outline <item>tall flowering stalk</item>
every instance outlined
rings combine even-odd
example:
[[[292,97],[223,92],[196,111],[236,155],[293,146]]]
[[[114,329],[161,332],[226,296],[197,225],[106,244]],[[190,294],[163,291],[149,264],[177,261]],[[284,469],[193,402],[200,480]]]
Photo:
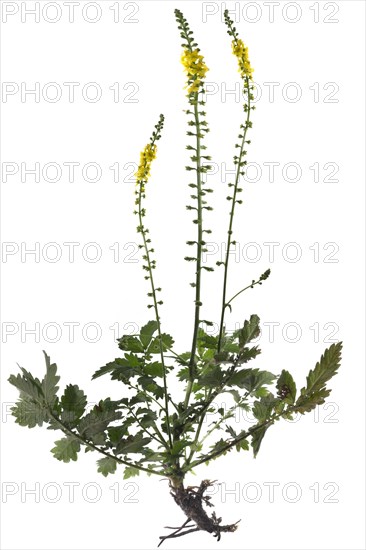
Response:
[[[231,247],[236,245],[236,241],[232,239],[233,233],[233,225],[236,205],[243,202],[237,197],[243,190],[240,186],[240,177],[245,175],[245,167],[247,163],[245,157],[247,153],[246,146],[250,144],[250,140],[247,139],[248,130],[254,125],[251,120],[251,112],[256,108],[251,104],[254,98],[253,94],[254,88],[252,75],[254,70],[251,66],[249,58],[248,49],[240,38],[226,9],[224,13],[224,18],[228,33],[232,38],[232,51],[237,60],[239,73],[243,82],[243,89],[245,121],[240,126],[240,133],[237,135],[240,141],[235,144],[235,148],[239,149],[238,154],[234,156],[233,161],[236,168],[235,179],[234,183],[228,183],[230,193],[226,200],[231,201],[231,205],[227,235],[226,254],[224,262],[217,262],[218,265],[224,265],[224,271],[221,314],[219,329],[218,352],[221,351],[224,335],[224,327],[225,313],[227,308],[231,308],[231,302],[246,289],[253,288],[256,284],[260,284],[269,277],[270,269],[263,273],[257,281],[253,280],[252,283],[240,291],[227,302],[227,288],[229,264]]]
[[[284,369],[278,374],[247,366],[261,351],[254,341],[260,335],[260,319],[253,313],[233,335],[225,331],[225,312],[240,294],[269,278],[269,270],[227,300],[230,248],[236,244],[232,237],[234,217],[241,193],[240,178],[245,172],[247,134],[252,125],[251,119],[253,95],[252,69],[247,47],[240,38],[226,10],[225,21],[240,75],[243,81],[244,115],[233,160],[236,169],[234,181],[229,183],[228,199],[230,206],[226,256],[223,265],[224,269],[221,299],[221,312],[218,336],[208,335],[200,324],[211,322],[201,319],[203,271],[212,271],[213,267],[203,266],[202,256],[206,249],[205,235],[212,232],[206,227],[205,214],[213,208],[207,203],[207,195],[212,192],[202,176],[210,168],[204,140],[208,131],[205,110],[205,78],[208,68],[182,11],[174,10],[183,42],[181,60],[186,76],[188,135],[193,141],[187,145],[191,163],[186,169],[195,173],[194,181],[189,182],[192,202],[186,208],[194,213],[195,237],[186,244],[195,248],[195,255],[186,256],[186,260],[195,264],[195,278],[191,285],[195,292],[192,341],[187,352],[176,352],[173,337],[163,332],[160,315],[161,289],[155,282],[156,261],[146,220],[145,197],[150,186],[151,166],[157,155],[157,143],[161,136],[165,118],[161,114],[149,141],[142,150],[136,173],[135,205],[145,278],[150,285],[147,307],[154,312],[154,318],[141,327],[138,335],[124,335],[118,339],[119,356],[95,371],[93,380],[107,374],[125,388],[122,397],[116,400],[105,398],[87,412],[87,397],[77,385],[68,384],[61,396],[56,364],[45,354],[46,374],[41,381],[23,368],[17,376],[11,375],[8,381],[20,391],[19,400],[11,411],[19,425],[31,428],[45,424],[52,430],[60,430],[63,436],[51,451],[55,458],[66,463],[77,460],[82,447],[87,451],[99,453],[98,472],[105,476],[113,474],[121,464],[124,468],[124,480],[143,472],[168,479],[172,497],[186,517],[185,522],[168,535],[160,537],[160,546],[166,539],[175,538],[199,531],[206,531],[220,540],[222,533],[235,532],[238,522],[223,525],[221,519],[204,508],[212,505],[206,491],[214,483],[206,479],[197,486],[185,486],[185,477],[202,464],[207,464],[233,450],[242,453],[252,448],[254,457],[258,454],[268,429],[281,419],[292,419],[294,414],[305,414],[324,402],[331,392],[326,383],[337,373],[340,364],[342,343],[335,343],[325,350],[319,361],[309,373],[304,386],[299,392],[291,373]],[[233,421],[238,408],[250,412],[255,420],[254,424],[239,426]],[[173,399],[169,389],[169,377],[176,374],[182,389],[179,399]],[[232,399],[226,407],[221,406],[223,393]],[[212,422],[206,423],[208,412]]]
[[[183,49],[181,60],[187,76],[187,97],[190,108],[185,113],[190,116],[189,124],[195,131],[188,130],[187,135],[195,138],[195,146],[187,145],[187,149],[194,152],[190,159],[195,165],[186,167],[187,171],[196,171],[196,182],[189,184],[195,191],[191,198],[197,202],[195,206],[187,205],[186,209],[196,211],[197,217],[193,220],[197,227],[197,241],[187,241],[187,245],[196,246],[196,257],[186,256],[186,260],[196,262],[195,282],[191,283],[195,290],[195,307],[192,343],[189,361],[189,377],[184,404],[184,408],[188,407],[194,380],[197,374],[195,358],[196,354],[198,334],[200,322],[200,310],[202,305],[201,296],[201,276],[203,270],[212,271],[212,268],[202,265],[202,254],[205,250],[204,233],[211,233],[210,229],[205,229],[203,223],[203,210],[213,210],[204,199],[207,193],[212,192],[211,188],[205,190],[202,175],[212,167],[202,164],[202,160],[211,161],[210,156],[201,153],[207,148],[202,142],[209,129],[205,118],[206,112],[199,107],[205,105],[204,79],[208,70],[188,23],[180,10],[176,9],[175,14],[181,37],[184,41],[182,45]]]
[[[166,429],[168,436],[170,448],[172,446],[172,438],[169,417],[169,397],[167,383],[167,371],[165,363],[161,324],[159,312],[159,305],[163,304],[162,300],[158,299],[158,293],[161,292],[161,287],[155,287],[153,272],[156,268],[156,260],[152,258],[154,250],[151,246],[151,240],[149,236],[149,230],[145,227],[143,219],[146,215],[146,210],[143,206],[143,201],[145,198],[145,188],[150,175],[151,165],[152,161],[156,158],[157,148],[156,142],[160,139],[164,123],[164,116],[160,114],[160,119],[156,125],[149,142],[140,154],[140,162],[137,171],[135,175],[137,188],[135,192],[136,198],[135,203],[137,207],[134,214],[138,215],[139,223],[137,227],[137,232],[141,234],[143,243],[140,247],[144,249],[143,259],[144,261],[143,268],[147,273],[144,278],[150,281],[151,290],[147,296],[152,299],[152,304],[148,303],[148,308],[154,308],[158,337],[158,342],[163,375],[164,391],[166,423]]]

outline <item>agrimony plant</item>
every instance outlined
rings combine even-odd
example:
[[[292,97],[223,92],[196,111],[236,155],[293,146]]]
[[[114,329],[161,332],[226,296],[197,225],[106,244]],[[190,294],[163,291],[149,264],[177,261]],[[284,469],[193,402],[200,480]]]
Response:
[[[291,419],[295,413],[305,414],[324,402],[331,392],[326,383],[336,374],[340,364],[342,343],[333,344],[325,351],[313,370],[309,372],[303,388],[298,392],[292,375],[285,369],[278,375],[246,365],[261,352],[255,341],[260,332],[260,319],[254,314],[244,321],[243,327],[230,335],[225,329],[225,315],[239,295],[248,289],[263,283],[270,274],[268,270],[229,298],[227,290],[231,248],[236,244],[233,235],[234,216],[241,199],[240,180],[245,171],[249,130],[252,126],[253,94],[252,70],[247,50],[226,10],[225,22],[240,75],[243,81],[243,115],[233,158],[236,174],[229,186],[227,199],[231,205],[228,223],[226,257],[216,268],[224,270],[218,336],[209,335],[201,326],[213,324],[202,316],[202,284],[213,268],[202,264],[202,256],[206,249],[206,236],[212,232],[206,225],[206,216],[212,208],[209,203],[211,190],[202,175],[210,169],[205,139],[209,130],[205,109],[205,76],[208,68],[187,21],[179,10],[175,11],[183,48],[181,60],[186,76],[187,109],[190,164],[185,168],[194,175],[189,185],[192,191],[191,202],[186,208],[194,214],[194,235],[187,245],[194,251],[184,259],[194,265],[194,280],[190,283],[194,293],[194,311],[192,339],[187,351],[176,352],[172,335],[164,333],[160,318],[161,290],[155,281],[156,259],[146,221],[145,199],[152,163],[157,155],[157,143],[161,137],[165,118],[161,114],[148,143],[142,151],[136,176],[135,205],[143,264],[144,276],[149,286],[148,307],[153,315],[136,336],[124,335],[118,340],[119,356],[95,372],[93,379],[108,375],[120,384],[122,397],[118,400],[104,399],[86,413],[87,395],[76,385],[68,384],[63,393],[59,393],[57,367],[45,353],[46,373],[41,381],[23,368],[19,374],[8,379],[20,392],[19,402],[11,409],[17,423],[30,428],[46,424],[49,429],[63,432],[51,451],[56,459],[67,463],[76,460],[82,448],[99,454],[98,471],[105,476],[115,473],[120,465],[124,466],[124,480],[143,472],[168,479],[172,496],[187,517],[183,525],[167,535],[160,537],[160,542],[201,530],[211,533],[219,540],[222,532],[234,532],[239,522],[223,525],[220,518],[206,509],[213,506],[205,492],[212,482],[205,480],[197,487],[187,487],[184,480],[187,474],[233,450],[246,453],[250,448],[257,456],[267,430],[282,418]],[[235,430],[231,422],[238,408],[250,411],[256,420],[255,424]],[[217,397],[228,394],[231,403],[226,409],[218,408],[214,422],[206,425],[207,413],[213,414]],[[183,391],[179,400],[174,400],[168,387],[171,376],[178,377]]]

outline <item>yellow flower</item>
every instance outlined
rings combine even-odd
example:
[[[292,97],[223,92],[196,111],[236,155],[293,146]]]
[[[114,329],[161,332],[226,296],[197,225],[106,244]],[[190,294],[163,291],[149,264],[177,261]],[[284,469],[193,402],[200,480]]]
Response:
[[[185,49],[182,54],[181,61],[186,71],[188,77],[188,81],[187,86],[189,94],[198,92],[201,85],[205,76],[207,71],[209,70],[204,61],[203,56],[199,54],[199,50],[197,49],[190,51],[189,49]]]
[[[234,54],[238,59],[239,71],[242,77],[245,78],[246,76],[252,79],[252,74],[254,70],[251,66],[248,55],[248,48],[246,47],[241,39],[235,40],[232,43],[232,50]]]
[[[140,162],[137,171],[135,175],[137,182],[143,181],[147,181],[150,175],[150,170],[152,161],[156,158],[157,146],[149,143],[145,146],[144,150],[140,154]]]

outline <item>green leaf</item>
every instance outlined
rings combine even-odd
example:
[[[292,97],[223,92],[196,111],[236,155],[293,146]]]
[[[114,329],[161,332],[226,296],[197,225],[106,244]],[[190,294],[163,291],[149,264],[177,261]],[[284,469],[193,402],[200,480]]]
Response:
[[[116,410],[119,403],[112,401],[109,398],[103,401],[100,401],[98,405],[95,405],[91,412],[84,416],[80,421],[77,427],[79,434],[86,439],[91,439],[96,444],[103,444],[105,437],[104,433],[110,423],[115,420],[120,419],[122,415],[121,412]]]
[[[171,452],[172,456],[176,457],[180,456],[182,450],[186,447],[190,445],[191,445],[191,441],[185,441],[181,440],[179,441],[175,441],[171,450]]]
[[[197,342],[197,346],[199,354],[201,355],[205,349],[211,349],[216,350],[218,345],[218,337],[216,336],[212,336],[207,334],[203,329],[199,328],[198,333]]]
[[[249,442],[245,439],[243,439],[237,443],[235,447],[238,452],[241,450],[245,450],[245,451],[249,450]]]
[[[93,375],[92,379],[95,379],[105,374],[110,374],[113,380],[118,380],[124,382],[128,382],[130,378],[137,375],[142,374],[141,367],[141,362],[139,358],[135,355],[126,353],[124,358],[117,358],[112,362],[102,367],[97,371]]]
[[[163,397],[164,393],[164,388],[156,383],[154,379],[154,378],[147,376],[143,376],[138,378],[138,384],[145,390],[154,394],[156,396],[155,397],[159,398]]]
[[[52,406],[57,399],[57,392],[59,388],[57,385],[61,377],[57,376],[57,366],[55,363],[51,364],[50,357],[43,351],[45,357],[46,365],[46,374],[42,382],[42,388],[45,399],[48,404]]]
[[[129,351],[137,353],[142,353],[144,352],[144,348],[142,344],[138,338],[133,336],[125,335],[118,339],[119,344],[119,348],[124,351]]]
[[[260,318],[255,314],[251,316],[249,321],[245,320],[243,328],[235,332],[234,336],[239,338],[239,343],[241,348],[244,348],[246,345],[248,343],[259,336],[260,332],[260,326],[259,328]]]
[[[219,365],[214,365],[207,373],[202,376],[198,378],[198,384],[201,386],[212,388],[218,387],[224,380],[224,371],[222,371]]]
[[[140,333],[140,339],[144,349],[147,349],[151,341],[153,335],[156,331],[158,329],[158,325],[157,321],[153,320],[152,320],[142,327]]]
[[[107,429],[107,434],[108,432],[109,439],[112,444],[112,445],[117,446],[118,444],[125,435],[128,435],[128,430],[129,426],[135,422],[132,416],[128,417],[130,418],[125,419],[123,425],[121,426],[112,426]]]
[[[161,342],[162,346],[161,347],[160,344],[160,339],[159,337],[155,337],[151,342],[148,348],[148,353],[151,354],[156,354],[160,353],[162,347],[162,351],[166,351],[174,345],[174,341],[172,337],[168,334],[163,333],[162,335],[161,333]]]
[[[140,432],[134,436],[129,436],[125,439],[121,440],[116,449],[116,454],[140,453],[144,448],[147,445],[151,442],[151,438],[146,437],[144,438]]]
[[[301,389],[300,394],[294,406],[294,411],[299,412],[303,414],[312,410],[318,405],[322,404],[329,395],[331,390],[326,388],[326,383],[335,375],[336,375],[340,365],[342,346],[342,342],[339,342],[330,346],[321,357],[320,362],[317,363],[314,369],[310,371],[307,377],[307,386]]]
[[[236,371],[230,378],[228,382],[228,386],[238,386],[239,388],[243,388],[252,393],[254,391],[262,387],[262,386],[271,384],[275,380],[276,376],[271,373],[267,371],[261,371],[258,369],[241,369],[243,370]]]
[[[278,391],[278,396],[285,402],[291,404],[295,403],[296,395],[296,385],[291,374],[287,370],[282,370],[281,374],[277,381],[276,387]]]
[[[229,451],[225,449],[228,443],[228,442],[221,438],[220,440],[216,442],[213,446],[209,447],[212,449],[210,453],[211,455],[211,452],[218,452],[222,451],[224,455]]]
[[[83,391],[76,385],[70,385],[72,384],[66,386],[64,393],[61,398],[60,402],[63,410],[61,414],[61,420],[68,423],[72,423],[78,421],[82,416],[84,414],[87,403],[87,398]]]
[[[237,360],[238,364],[244,364],[258,356],[261,352],[261,350],[256,346],[249,348],[248,347],[244,347],[240,352]]]
[[[22,398],[17,402],[15,406],[11,408],[12,414],[15,418],[17,423],[21,426],[25,426],[29,428],[33,428],[37,425],[42,426],[44,422],[48,422],[49,418],[47,410],[28,396],[22,392]]]
[[[177,376],[180,381],[184,381],[189,380],[190,376],[190,371],[189,367],[184,367],[178,371]]]
[[[125,466],[124,472],[123,479],[128,479],[132,477],[139,476],[140,472],[137,468],[128,466],[126,468]]]
[[[301,395],[308,394],[322,389],[325,385],[337,372],[340,365],[342,345],[342,341],[338,343],[333,344],[327,349],[325,351],[320,360],[316,365],[314,370],[310,370],[307,380],[307,386],[301,390]]]
[[[304,414],[316,408],[316,406],[320,405],[324,403],[326,398],[330,395],[331,391],[332,390],[324,388],[317,391],[308,396],[300,396],[297,401],[293,410],[302,414]]]
[[[235,402],[235,403],[239,403],[241,397],[238,391],[236,390],[226,390],[226,393],[230,393],[232,395]]]
[[[269,406],[261,401],[256,401],[253,406],[252,411],[254,417],[260,422],[261,422],[265,421],[268,417],[272,409],[268,407]]]
[[[261,446],[262,441],[267,430],[269,426],[263,426],[255,431],[252,435],[251,445],[253,449],[254,459],[257,455]]]
[[[115,472],[117,468],[117,462],[114,458],[110,457],[106,457],[97,461],[98,467],[98,472],[102,473],[103,476],[106,477],[110,474],[116,473]]]
[[[159,377],[163,377],[163,367],[162,363],[158,362],[152,362],[154,363],[149,363],[145,364],[144,369],[144,373],[148,375],[148,376],[155,377],[155,376]]]
[[[66,463],[70,463],[70,460],[77,461],[77,454],[80,450],[80,442],[72,436],[69,436],[55,442],[55,447],[51,451],[56,459],[62,461]]]
[[[19,374],[17,376],[11,375],[8,380],[11,384],[15,386],[19,391],[24,393],[38,401],[42,400],[43,396],[43,392],[40,380],[38,378],[34,378],[28,371],[21,367],[20,368],[23,374],[23,376]]]

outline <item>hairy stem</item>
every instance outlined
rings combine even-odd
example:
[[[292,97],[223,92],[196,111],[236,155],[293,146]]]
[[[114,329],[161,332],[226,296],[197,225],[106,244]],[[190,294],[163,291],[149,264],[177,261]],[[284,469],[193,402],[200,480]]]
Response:
[[[163,348],[161,325],[158,307],[158,303],[153,275],[153,266],[150,255],[150,251],[146,237],[146,231],[143,222],[143,217],[144,211],[142,207],[143,191],[143,185],[140,181],[139,187],[138,202],[138,209],[139,225],[142,235],[143,243],[151,287],[151,293],[153,300],[153,305],[158,328],[158,334],[160,351],[160,355],[163,371],[164,396],[165,404],[166,424],[170,447],[172,447],[172,440],[169,416],[169,397],[168,393],[166,371]]]
[[[247,90],[248,101],[247,104],[247,113],[246,122],[244,126],[243,136],[241,142],[239,155],[237,161],[237,167],[233,194],[229,220],[226,254],[224,265],[224,273],[222,297],[221,315],[219,333],[218,348],[218,352],[220,352],[222,343],[223,332],[225,316],[225,312],[227,305],[226,298],[229,262],[230,256],[230,250],[232,243],[233,223],[239,183],[241,172],[241,165],[244,154],[244,147],[245,147],[247,131],[250,125],[251,99],[251,95],[249,89],[249,78],[246,76],[245,86]]]

